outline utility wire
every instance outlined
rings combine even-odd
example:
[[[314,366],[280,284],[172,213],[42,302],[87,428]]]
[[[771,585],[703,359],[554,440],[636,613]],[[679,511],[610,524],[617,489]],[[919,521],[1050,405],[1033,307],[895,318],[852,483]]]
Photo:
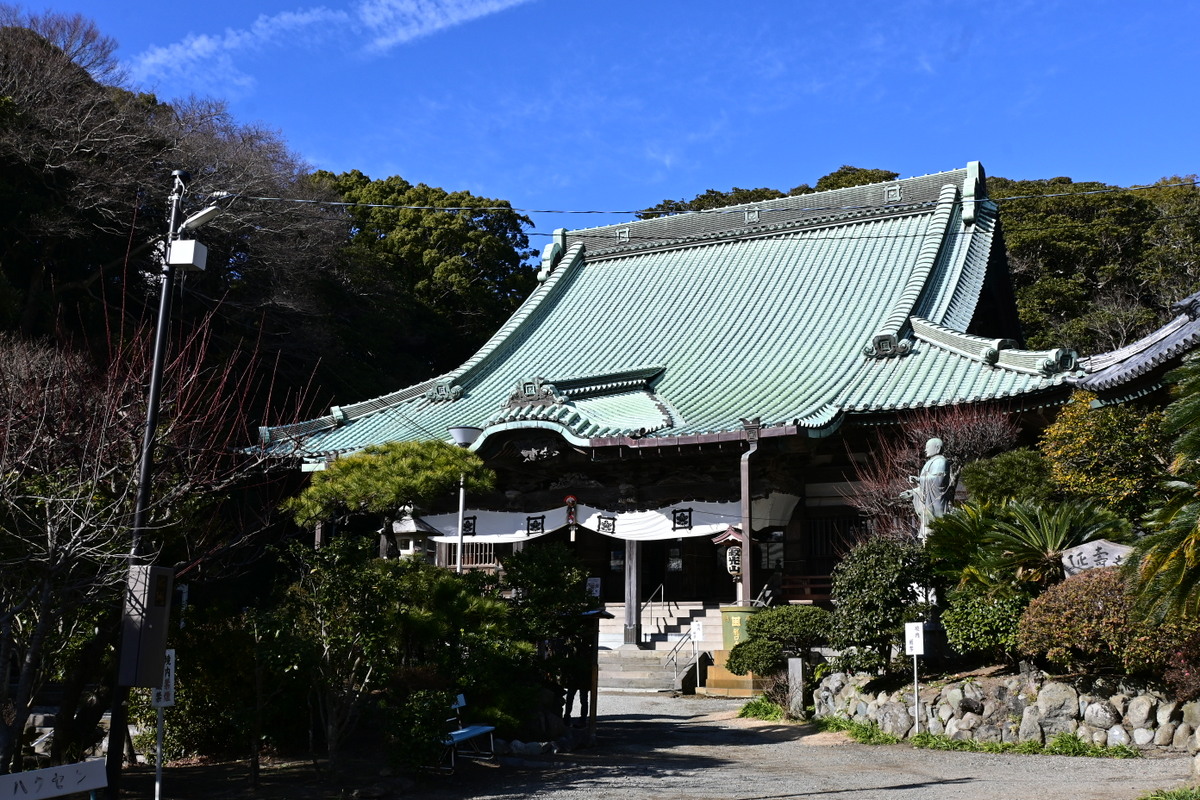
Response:
[[[739,204],[734,208],[722,208],[668,212],[655,212],[650,209],[626,210],[588,210],[515,208],[509,205],[489,206],[446,206],[370,203],[245,195],[219,192],[209,196],[213,199],[241,199],[265,202],[281,202],[334,207],[453,212],[471,211],[490,212],[506,211],[523,214],[634,215],[652,213],[660,215],[649,219],[692,214],[707,215],[741,214],[749,210],[756,210],[762,213],[803,211],[808,212],[824,212],[896,209],[918,207],[925,204],[903,203],[864,205],[818,206],[807,208],[746,208],[756,203],[774,202],[785,197]],[[1200,180],[1176,183],[1128,187],[1115,187],[1075,192],[1019,195],[989,199],[997,203],[1031,199],[1045,199],[1182,187],[1194,187],[1200,184]]]

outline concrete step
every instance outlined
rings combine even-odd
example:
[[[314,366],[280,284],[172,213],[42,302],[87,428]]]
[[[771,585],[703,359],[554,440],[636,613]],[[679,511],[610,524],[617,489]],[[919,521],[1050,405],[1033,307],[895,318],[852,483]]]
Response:
[[[699,628],[701,635],[697,642],[697,649],[708,650],[722,646],[720,611],[717,605],[698,602],[686,602],[654,607],[653,612],[648,606],[642,612],[642,645],[661,651],[670,651],[680,640]],[[614,618],[601,621],[599,632],[599,647],[606,649],[615,649],[624,645],[624,604],[613,604],[605,608]]]
[[[677,679],[675,665],[668,663],[668,654],[662,651],[647,649],[622,649],[600,652],[599,657],[598,682],[600,687],[607,689],[633,691],[671,691],[680,689],[684,684],[691,685],[695,683],[694,669],[683,674]],[[690,658],[690,650],[685,658]]]

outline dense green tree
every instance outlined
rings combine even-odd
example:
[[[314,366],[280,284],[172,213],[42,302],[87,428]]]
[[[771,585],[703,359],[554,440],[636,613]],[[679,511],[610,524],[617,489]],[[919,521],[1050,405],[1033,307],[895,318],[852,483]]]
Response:
[[[820,178],[815,185],[815,191],[823,191],[846,188],[862,185],[892,181],[899,177],[899,173],[887,170],[863,168],[849,165],[844,165],[835,171]]]
[[[989,177],[989,194],[999,202],[1013,283],[1026,336],[1031,347],[1072,347],[1086,353],[1117,348],[1148,332],[1166,316],[1171,303],[1196,290],[1200,229],[1196,223],[1200,199],[1194,176],[1165,178],[1150,188],[1127,189],[1096,182],[1075,182],[1066,177],[1019,181]]]
[[[474,453],[439,440],[416,442],[396,442],[369,447],[358,453],[332,462],[325,470],[315,473],[308,487],[286,502],[284,507],[301,526],[323,521],[341,521],[360,514],[376,515],[388,519],[395,517],[404,506],[411,504],[419,508],[453,494],[461,478],[465,478],[467,490],[472,493],[490,490],[495,476]]]
[[[284,624],[283,633],[300,646],[294,656],[294,667],[310,675],[331,772],[338,772],[341,747],[355,727],[368,697],[392,683],[392,691],[414,687],[402,678],[396,686],[397,673],[419,667],[431,668],[432,673],[419,688],[433,680],[440,688],[461,687],[473,669],[489,666],[478,651],[507,646],[507,610],[501,601],[473,593],[461,576],[416,561],[375,559],[370,543],[351,537],[338,537],[317,551],[298,545],[291,548],[297,578],[289,591],[278,619]]]
[[[532,255],[525,230],[532,221],[510,209],[508,202],[409,182],[398,176],[373,180],[356,170],[341,174],[316,172],[314,180],[350,203],[351,231],[339,262],[346,290],[338,334],[346,343],[346,358],[365,360],[354,352],[358,345],[369,355],[365,361],[389,380],[401,375],[423,378],[451,368],[465,360],[514,311],[536,284],[534,272],[526,262]],[[394,389],[374,377],[380,391]],[[373,380],[370,372],[361,379]]]
[[[1050,499],[1051,489],[1049,468],[1040,452],[1031,448],[1018,448],[1013,450],[966,464],[962,471],[962,480],[973,503],[1001,503],[1007,500],[1044,501]]]
[[[639,219],[651,219],[656,217],[674,214],[703,211],[735,205],[775,199],[786,196],[782,191],[768,188],[744,189],[737,186],[728,191],[710,189],[689,200],[665,200],[654,206],[640,211],[637,215]]]
[[[1167,463],[1167,437],[1162,430],[1162,412],[1130,404],[1091,407],[1095,395],[1079,392],[1060,412],[1054,423],[1044,431],[1039,446],[1049,468],[1050,479],[1055,489],[1068,499],[1094,502],[1135,519],[1161,498],[1159,479]]]

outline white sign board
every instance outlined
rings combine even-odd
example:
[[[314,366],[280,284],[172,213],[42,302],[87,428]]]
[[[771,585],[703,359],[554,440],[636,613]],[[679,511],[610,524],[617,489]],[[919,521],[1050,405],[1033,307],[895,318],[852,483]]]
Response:
[[[915,656],[924,654],[923,643],[923,628],[924,626],[922,622],[905,623],[905,639],[906,645],[905,654]]]
[[[0,798],[26,798],[33,800],[40,798],[54,798],[104,788],[107,784],[104,759],[16,773],[0,775]]]
[[[1132,547],[1102,539],[1089,542],[1063,551],[1062,560],[1066,576],[1070,577],[1090,569],[1122,565],[1132,551]]]
[[[587,580],[587,591],[590,596],[599,598],[601,595],[601,578],[597,577],[589,577]]]
[[[157,708],[173,706],[175,702],[175,649],[167,649],[164,660],[162,686],[152,690],[152,706]]]

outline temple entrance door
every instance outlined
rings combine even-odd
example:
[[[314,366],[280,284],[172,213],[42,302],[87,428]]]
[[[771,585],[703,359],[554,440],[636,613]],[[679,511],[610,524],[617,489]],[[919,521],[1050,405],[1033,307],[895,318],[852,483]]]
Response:
[[[714,567],[723,555],[707,536],[642,542],[642,573],[638,595],[645,601],[661,584],[665,598],[668,602],[725,600],[720,591],[726,588],[720,580],[720,574]]]
[[[576,532],[576,541],[573,549],[591,578],[599,578],[601,582],[601,599],[606,603],[623,603],[624,599],[625,542],[617,539],[594,532],[587,528],[579,527]]]

